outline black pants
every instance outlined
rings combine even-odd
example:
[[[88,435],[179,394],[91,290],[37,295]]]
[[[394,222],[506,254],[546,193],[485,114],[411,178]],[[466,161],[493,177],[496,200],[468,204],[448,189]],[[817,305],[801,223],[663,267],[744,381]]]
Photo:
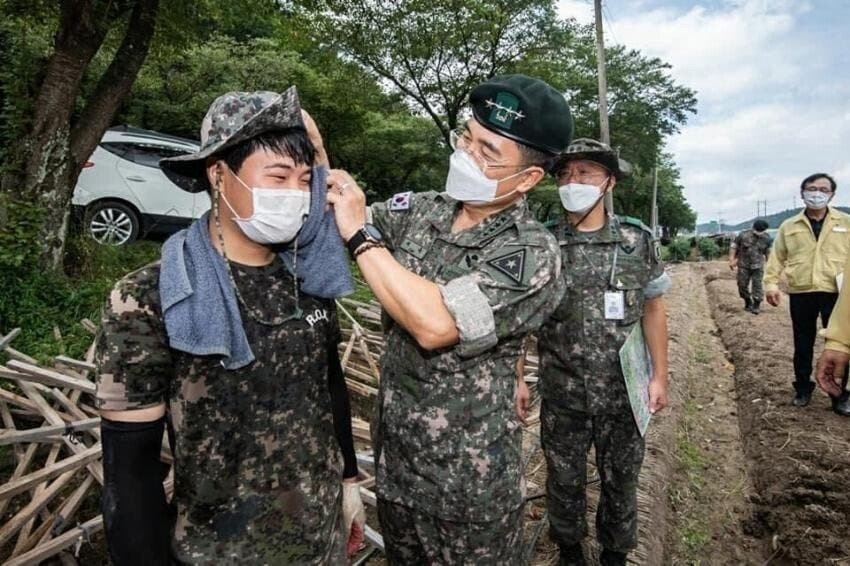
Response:
[[[824,328],[828,325],[831,314],[838,297],[838,293],[817,292],[790,294],[790,312],[792,321],[794,345],[794,354],[793,361],[795,377],[794,387],[797,392],[812,392],[814,385],[811,379],[814,343],[817,335],[817,318],[821,317],[821,323]]]

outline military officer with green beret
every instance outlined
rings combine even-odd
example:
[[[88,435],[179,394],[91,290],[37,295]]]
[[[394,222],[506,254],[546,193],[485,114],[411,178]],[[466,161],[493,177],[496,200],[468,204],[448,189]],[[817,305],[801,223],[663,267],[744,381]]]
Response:
[[[671,283],[663,270],[656,241],[647,227],[637,220],[607,215],[602,198],[630,168],[608,145],[587,138],[574,141],[553,167],[566,213],[554,229],[560,248],[562,263],[561,278],[567,289],[562,302],[539,332],[541,413],[541,440],[547,460],[547,505],[551,536],[561,549],[561,565],[585,564],[581,542],[586,533],[586,457],[592,443],[595,447],[597,467],[602,484],[596,526],[603,565],[625,564],[627,553],[636,546],[637,520],[636,488],[644,453],[644,442],[633,417],[619,361],[619,351],[635,325],[641,324],[654,369],[649,391],[650,411],[655,412],[667,405],[667,328],[663,295]]]
[[[366,210],[364,194],[346,172],[332,171],[329,195],[341,233],[364,276],[388,315],[378,405],[373,431],[377,477],[378,515],[390,564],[517,564],[521,554],[524,490],[521,462],[521,430],[513,412],[515,366],[524,338],[542,324],[560,302],[563,290],[557,241],[532,217],[524,196],[543,179],[551,158],[568,147],[573,124],[565,97],[543,81],[519,74],[495,77],[470,92],[473,117],[451,138],[453,151],[444,193],[401,193]]]

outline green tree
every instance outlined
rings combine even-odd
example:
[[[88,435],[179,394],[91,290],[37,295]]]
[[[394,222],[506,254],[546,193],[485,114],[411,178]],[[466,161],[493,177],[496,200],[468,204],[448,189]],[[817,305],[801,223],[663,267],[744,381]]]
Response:
[[[698,241],[698,247],[700,254],[703,259],[710,260],[719,256],[720,252],[720,248],[717,242],[712,238],[700,238]]]
[[[314,31],[325,46],[335,49],[373,72],[403,95],[405,99],[432,119],[447,142],[451,131],[457,127],[459,116],[473,87],[490,77],[510,70],[516,62],[525,57],[549,55],[555,47],[550,42],[549,29],[556,20],[553,2],[540,0],[402,0],[395,2],[376,0],[306,0],[299,3],[305,18],[312,22]]]

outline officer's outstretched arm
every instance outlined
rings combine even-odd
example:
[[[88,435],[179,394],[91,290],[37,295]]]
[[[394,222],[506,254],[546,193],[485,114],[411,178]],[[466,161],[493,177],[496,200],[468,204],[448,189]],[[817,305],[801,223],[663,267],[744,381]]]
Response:
[[[373,248],[357,256],[357,263],[366,281],[389,316],[411,334],[420,346],[428,351],[453,345],[459,342],[459,333],[454,319],[445,304],[438,285],[409,271],[399,264],[388,250],[383,248]]]

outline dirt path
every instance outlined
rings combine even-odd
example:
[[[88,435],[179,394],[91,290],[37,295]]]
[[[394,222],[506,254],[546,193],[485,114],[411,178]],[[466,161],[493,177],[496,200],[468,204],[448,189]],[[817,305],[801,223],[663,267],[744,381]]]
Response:
[[[786,296],[782,308],[768,308],[757,318],[741,310],[731,275],[721,265],[700,268],[709,281],[707,286],[714,316],[735,367],[738,403],[745,453],[756,493],[753,501],[755,514],[748,526],[751,533],[770,542],[770,564],[850,564],[850,434],[850,419],[835,415],[826,396],[817,391],[810,405],[802,410],[791,406],[793,373],[792,364],[792,336]]]
[[[728,360],[713,319],[701,270],[688,265],[672,267],[675,289],[668,299],[671,335],[671,383],[676,397],[673,409],[678,415],[675,448],[676,469],[668,493],[673,515],[667,541],[668,552],[664,564],[765,564],[768,552],[763,542],[749,534],[747,529],[752,513],[753,486],[747,473],[746,459],[740,432],[733,367]]]

